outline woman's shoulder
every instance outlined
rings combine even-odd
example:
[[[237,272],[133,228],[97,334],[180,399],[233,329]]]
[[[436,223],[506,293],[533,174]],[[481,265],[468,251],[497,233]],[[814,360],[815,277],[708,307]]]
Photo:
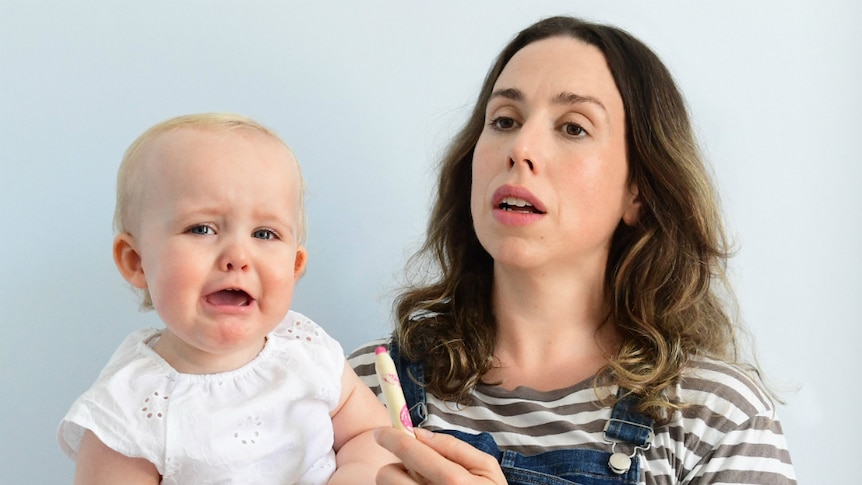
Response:
[[[375,357],[375,351],[377,347],[381,346],[389,348],[391,341],[391,336],[380,338],[368,342],[355,349],[349,353],[347,358],[352,366],[369,364],[373,365]]]
[[[350,365],[365,384],[375,392],[379,394],[379,384],[377,380],[375,369],[375,349],[380,346],[389,347],[391,340],[391,336],[370,341],[354,350],[348,355],[347,360]]]
[[[668,391],[682,407],[673,413],[669,422],[657,429],[653,448],[647,452],[646,470],[648,475],[655,481],[660,476],[683,476],[687,482],[701,481],[728,483],[795,484],[795,474],[772,397],[761,382],[754,368],[702,357],[696,357],[691,359],[679,382]]]
[[[731,363],[704,357],[696,357],[691,359],[675,390],[678,399],[685,406],[693,410],[699,408],[705,412],[709,411],[727,417],[738,424],[749,420],[756,416],[774,416],[774,401],[760,380],[757,370],[751,366]]]

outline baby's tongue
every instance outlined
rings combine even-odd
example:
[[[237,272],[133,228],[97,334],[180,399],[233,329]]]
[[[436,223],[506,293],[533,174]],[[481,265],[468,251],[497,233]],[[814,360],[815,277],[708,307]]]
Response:
[[[248,305],[249,298],[246,292],[239,290],[223,290],[210,294],[207,298],[208,302],[215,305],[236,306],[243,306]]]

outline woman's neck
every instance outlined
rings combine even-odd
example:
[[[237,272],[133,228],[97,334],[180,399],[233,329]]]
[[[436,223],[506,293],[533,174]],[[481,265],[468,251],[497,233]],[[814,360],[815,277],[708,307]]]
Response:
[[[510,389],[520,386],[525,386],[540,390],[552,390],[570,386],[592,376],[607,363],[608,359],[619,348],[619,337],[612,323],[607,321],[608,312],[605,300],[603,280],[595,278],[591,280],[557,272],[527,272],[495,267],[493,306],[497,324],[497,338],[495,346],[495,355],[498,365],[484,377],[488,382],[500,382],[503,387]]]

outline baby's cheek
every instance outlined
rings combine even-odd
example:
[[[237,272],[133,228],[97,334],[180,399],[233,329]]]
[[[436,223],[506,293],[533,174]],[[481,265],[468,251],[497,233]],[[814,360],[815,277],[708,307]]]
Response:
[[[269,271],[261,274],[261,282],[265,293],[279,294],[281,298],[289,297],[293,294],[297,281],[291,268],[280,268],[275,271]]]
[[[164,265],[149,274],[147,279],[148,287],[154,307],[159,314],[165,316],[174,314],[181,309],[183,300],[194,299],[191,283],[193,272],[178,263],[169,271],[164,271]],[[185,304],[194,304],[197,302],[189,301]],[[165,263],[172,264],[171,260]]]
[[[295,285],[293,279],[289,277],[283,277],[275,281],[271,280],[268,284],[264,282],[264,286],[261,300],[257,302],[262,313],[267,321],[274,323],[273,327],[279,323],[291,308]]]

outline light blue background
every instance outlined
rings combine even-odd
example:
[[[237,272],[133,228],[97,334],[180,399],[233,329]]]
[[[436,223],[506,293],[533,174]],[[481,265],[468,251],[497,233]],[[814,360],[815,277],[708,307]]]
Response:
[[[650,44],[669,65],[688,99],[699,138],[715,172],[731,232],[740,247],[731,269],[745,319],[755,334],[766,374],[789,401],[780,412],[801,483],[850,483],[857,478],[860,427],[859,350],[862,318],[861,196],[862,108],[862,4],[852,1],[532,1],[338,2],[186,1],[0,1],[0,389],[0,484],[71,483],[73,466],[55,444],[55,428],[72,400],[89,385],[121,339],[135,328],[156,323],[153,314],[137,314],[135,298],[115,270],[110,253],[115,171],[123,151],[140,132],[157,121],[186,112],[231,111],[246,114],[275,129],[295,148],[309,185],[310,265],[299,286],[294,307],[317,320],[349,350],[389,331],[391,294],[400,281],[403,262],[420,241],[428,211],[435,161],[448,139],[467,114],[493,56],[519,29],[548,14],[567,13],[618,24]]]

